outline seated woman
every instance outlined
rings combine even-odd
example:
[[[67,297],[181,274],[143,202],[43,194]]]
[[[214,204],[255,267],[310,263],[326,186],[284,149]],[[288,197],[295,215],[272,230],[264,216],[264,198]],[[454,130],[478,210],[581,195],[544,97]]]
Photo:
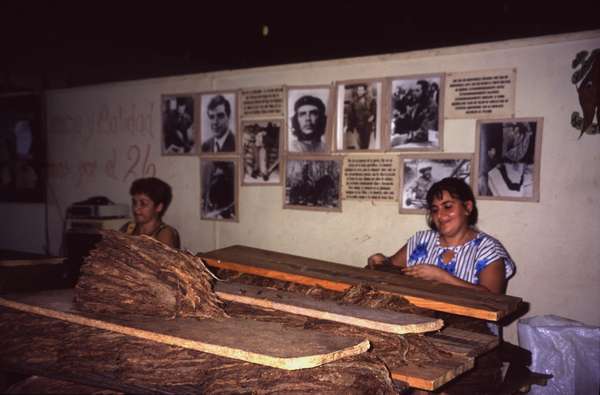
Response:
[[[175,248],[180,248],[180,240],[179,235],[176,229],[162,222],[162,218],[172,200],[172,193],[171,188],[167,183],[157,178],[152,177],[138,179],[133,182],[130,189],[130,194],[132,198],[132,213],[134,218],[134,222],[129,222],[122,227],[121,231],[130,235],[148,235],[169,246]]]
[[[383,265],[392,265],[402,268],[402,273],[412,277],[500,294],[505,292],[507,279],[514,274],[515,266],[508,253],[499,241],[476,228],[478,212],[473,192],[465,182],[457,178],[445,178],[431,186],[427,193],[426,199],[428,209],[427,220],[430,230],[417,232],[406,244],[389,258],[378,252],[368,258],[368,268],[377,268]]]

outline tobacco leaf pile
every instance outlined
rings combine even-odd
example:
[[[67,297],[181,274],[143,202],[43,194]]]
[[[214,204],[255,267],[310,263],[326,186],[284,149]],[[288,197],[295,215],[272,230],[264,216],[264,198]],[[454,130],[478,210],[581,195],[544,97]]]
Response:
[[[197,318],[224,318],[228,316],[222,308],[222,303],[212,289],[214,280],[200,259],[186,252],[174,249],[148,236],[131,236],[112,230],[102,231],[103,238],[86,259],[81,269],[81,274],[75,289],[75,305],[80,311],[121,316],[146,316],[172,318],[180,317]]]
[[[438,346],[423,334],[414,334],[398,335],[330,321],[300,316],[233,303],[227,303],[225,309],[230,316],[241,318],[250,318],[255,320],[284,322],[290,326],[322,331],[339,336],[362,338],[367,337],[372,345],[371,351],[386,363],[389,368],[413,365],[420,367],[439,362],[445,358],[452,357],[450,353]],[[283,291],[303,294],[319,300],[333,300],[340,304],[357,305],[398,312],[431,316],[434,312],[414,306],[405,299],[399,296],[383,293],[365,285],[356,285],[342,293],[321,288],[317,286],[313,287],[221,269],[216,272],[217,276],[221,279],[238,283],[265,287]]]

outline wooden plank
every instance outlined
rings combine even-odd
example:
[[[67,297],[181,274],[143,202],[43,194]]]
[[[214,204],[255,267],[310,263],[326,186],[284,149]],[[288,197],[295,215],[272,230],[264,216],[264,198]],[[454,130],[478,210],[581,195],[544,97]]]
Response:
[[[390,366],[392,379],[405,382],[411,387],[429,391],[433,391],[474,367],[474,358],[460,359],[462,360],[451,359],[447,359],[438,362],[432,366],[419,366],[412,364],[406,366],[398,367]]]
[[[455,286],[411,278],[391,273],[385,273],[324,261],[312,259],[276,252],[237,245],[197,255],[204,259],[209,266],[312,286],[318,286],[328,289],[342,292],[354,285],[363,284],[372,286],[380,291],[394,294],[403,297],[416,306],[428,309],[493,321],[496,321],[517,310],[521,302],[521,298],[478,291]]]
[[[432,340],[435,344],[454,354],[461,355],[467,357],[475,357],[495,348],[500,344],[500,338],[496,336],[467,331],[450,327],[446,327],[443,331],[427,334],[428,339]]]
[[[162,319],[152,319],[131,321],[112,317],[101,320],[89,317],[73,308],[73,290],[43,291],[35,294],[13,294],[0,299],[0,305],[13,309],[82,325],[98,328],[144,339],[204,352],[216,355],[288,370],[294,370],[315,367],[348,356],[360,354],[368,350],[370,345],[368,340],[358,341],[354,339],[327,335],[313,331],[287,328],[276,322],[263,322],[239,319],[211,320],[177,319],[166,321]]]
[[[477,355],[477,345],[469,346],[467,339],[470,339],[470,332],[460,331],[458,336],[451,328],[445,328],[438,333],[443,336],[444,342],[436,342],[440,349],[452,352],[450,356],[440,356],[434,360],[429,362],[411,362],[410,358],[407,359],[401,355],[402,351],[393,347],[384,347],[389,343],[384,339],[397,335],[379,332],[382,336],[376,335],[378,332],[363,332],[365,337],[370,338],[373,334],[377,337],[372,339],[373,348],[371,352],[364,354],[360,356],[372,354],[379,360],[384,362],[387,366],[391,375],[395,380],[399,380],[413,387],[428,390],[433,390],[453,379],[469,369],[473,366],[473,359],[472,355]],[[76,345],[80,352],[90,356],[94,355],[112,366],[110,362],[110,358],[117,358],[116,356],[108,357],[113,354],[108,354],[101,358],[95,354],[94,349],[82,350],[83,345],[78,342],[82,341],[73,339],[73,342],[67,344],[66,347],[70,348]],[[40,340],[42,345],[46,345],[48,339],[44,338],[46,330],[40,327],[40,332],[33,337]],[[273,311],[272,318],[266,317],[267,320],[272,321],[277,317],[281,317],[283,313]],[[171,364],[181,364],[188,366],[187,361],[176,359],[169,362]],[[34,332],[31,328],[27,330],[26,336],[31,336]],[[451,339],[458,339],[459,343],[456,343],[453,348]],[[319,332],[326,336],[337,331],[327,332]],[[55,320],[73,326],[77,325],[65,321]],[[472,334],[477,337],[481,336],[488,339],[492,336],[480,335]],[[327,364],[315,369],[320,369],[333,364]],[[190,361],[189,363],[196,363],[199,357],[193,357],[196,362]],[[266,311],[262,309],[261,316],[265,316]],[[222,357],[212,356],[213,360],[215,360]],[[332,363],[337,364],[346,360],[346,359]],[[430,333],[423,338],[430,339]],[[226,365],[230,365],[232,362],[222,362]],[[115,332],[111,332],[121,336],[125,336]],[[383,347],[383,349],[379,348],[380,342]],[[51,354],[47,357],[52,360]],[[420,335],[407,335],[413,337]],[[235,306],[235,301],[230,303]],[[109,348],[116,347],[112,344]],[[242,317],[238,313],[236,317]],[[189,389],[183,392],[189,393]],[[135,367],[127,365],[132,369]],[[139,341],[146,341],[143,338]],[[132,335],[131,339],[136,339]],[[86,380],[90,378],[86,375]],[[38,345],[33,348],[37,349]],[[353,332],[357,334],[361,332]],[[93,340],[92,344],[96,344]],[[408,365],[403,361],[407,361]],[[461,345],[461,342],[466,343]]]
[[[220,282],[215,285],[215,291],[221,299],[260,307],[273,309],[320,319],[328,320],[366,328],[399,334],[428,332],[439,330],[444,325],[442,320],[417,315],[372,309],[359,306],[341,305],[333,301],[325,300],[318,300],[291,292],[277,291],[250,285]]]
[[[395,393],[388,370],[383,362],[373,354],[367,353],[340,359],[314,368],[289,371],[241,361],[134,337],[118,333],[19,311],[0,305],[0,369],[15,372],[32,373],[135,394],[211,394],[254,393],[364,393],[390,394]],[[401,391],[408,388],[403,382],[394,389]],[[285,313],[275,312],[279,316]]]
[[[6,259],[0,260],[0,267],[17,267],[26,266],[47,265],[51,265],[62,264],[66,258],[63,257],[40,257],[42,258],[26,259]]]

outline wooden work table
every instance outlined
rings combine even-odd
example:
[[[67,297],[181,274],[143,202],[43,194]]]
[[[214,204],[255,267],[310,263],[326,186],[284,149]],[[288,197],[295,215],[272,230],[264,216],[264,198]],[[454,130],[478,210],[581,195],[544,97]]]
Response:
[[[109,317],[96,316],[78,312],[71,306],[67,306],[70,300],[69,291],[57,291],[52,298],[60,298],[62,307],[38,300],[40,293],[16,295],[0,295],[0,346],[5,351],[0,357],[0,369],[34,374],[42,372],[51,377],[127,392],[144,393],[170,393],[211,392],[219,379],[207,384],[207,380],[224,366],[243,366],[230,363],[228,357],[212,355],[189,345],[200,339],[179,328],[176,320],[169,323],[168,328],[159,323],[117,322]],[[453,293],[455,288],[410,284],[405,278],[337,264],[240,246],[234,246],[201,255],[209,266],[277,279],[342,291],[355,283],[378,284],[382,291],[401,294],[433,309],[465,314],[480,314],[497,319],[511,313],[521,299],[512,297],[487,297],[474,303],[468,303],[469,293]],[[430,332],[421,339],[444,353],[437,359],[425,362],[411,362],[395,351],[382,346],[382,340],[398,334],[383,334],[371,329],[351,329],[372,342],[372,352],[345,358],[319,367],[284,374],[294,375],[301,374],[309,381],[311,369],[322,372],[356,360],[373,365],[384,362],[392,379],[397,380],[398,387],[407,386],[428,390],[434,390],[474,367],[475,358],[498,346],[498,338],[445,326],[441,331]],[[269,322],[288,315],[294,321],[298,316],[283,312],[269,313],[270,310],[257,310],[256,314]],[[265,385],[275,385],[265,378],[281,377],[268,372],[281,372],[274,367],[263,367]],[[174,333],[182,341],[165,343],[162,338],[171,338]],[[232,375],[229,380],[240,380],[243,375],[242,371]],[[145,336],[138,336],[140,328],[145,332]],[[234,311],[236,302],[228,302]],[[112,324],[119,324],[116,331]]]
[[[460,287],[411,278],[398,274],[386,273],[384,277],[378,272],[332,262],[318,260],[282,253],[237,245],[199,254],[211,267],[230,270],[280,280],[338,291],[345,291],[353,285],[361,284],[374,286],[376,289],[403,297],[416,306],[428,309],[492,321],[497,321],[518,310],[522,300],[518,297],[488,293]]]

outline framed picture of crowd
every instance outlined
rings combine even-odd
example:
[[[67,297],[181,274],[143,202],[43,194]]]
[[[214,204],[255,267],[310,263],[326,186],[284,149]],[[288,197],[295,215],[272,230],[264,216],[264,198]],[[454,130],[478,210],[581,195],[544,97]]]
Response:
[[[284,208],[315,210],[326,211],[341,211],[341,188],[342,166],[342,158],[330,158],[326,159],[317,157],[300,157],[296,158],[287,158],[285,165]]]
[[[237,153],[237,92],[211,92],[200,94],[200,113],[199,117],[200,121],[200,156],[213,155],[229,155]]]
[[[162,155],[197,155],[197,124],[195,120],[196,116],[195,111],[197,100],[195,95],[177,94],[179,95],[161,95],[161,102],[162,130]]]
[[[281,167],[281,146],[283,123],[282,119],[271,119],[267,120],[241,121],[241,140],[242,144],[241,149],[242,156],[241,167],[241,175],[242,185],[281,185],[282,180]]]
[[[424,75],[390,78],[388,82],[389,92],[386,99],[390,116],[386,126],[388,130],[386,147],[390,150],[395,151],[407,150],[414,151],[441,151],[443,144],[443,108],[444,78],[443,74]]]
[[[438,153],[434,154],[404,154],[400,156],[400,213],[415,214],[423,214],[427,212],[427,203],[426,196],[429,189],[434,183],[448,177],[454,177],[462,179],[472,187],[473,179],[473,155],[465,153]]]
[[[475,171],[478,186],[474,189],[476,196],[480,199],[526,201],[539,201],[539,194],[542,132],[543,126],[543,118],[509,118],[511,119],[479,120],[476,127],[476,151],[475,160],[477,164]]]
[[[362,151],[375,151],[383,149],[382,122],[382,97],[383,80],[356,80],[352,81],[341,81],[336,84],[336,121],[334,150],[351,152]]]
[[[201,219],[208,220],[214,220],[239,222],[238,187],[238,180],[237,175],[238,163],[238,159],[213,158],[212,159],[200,158],[201,211]]]
[[[317,155],[331,153],[331,138],[332,88],[328,85],[320,86],[298,87],[287,87],[287,97],[286,105],[287,109],[286,136],[285,150],[288,154],[297,155]]]

